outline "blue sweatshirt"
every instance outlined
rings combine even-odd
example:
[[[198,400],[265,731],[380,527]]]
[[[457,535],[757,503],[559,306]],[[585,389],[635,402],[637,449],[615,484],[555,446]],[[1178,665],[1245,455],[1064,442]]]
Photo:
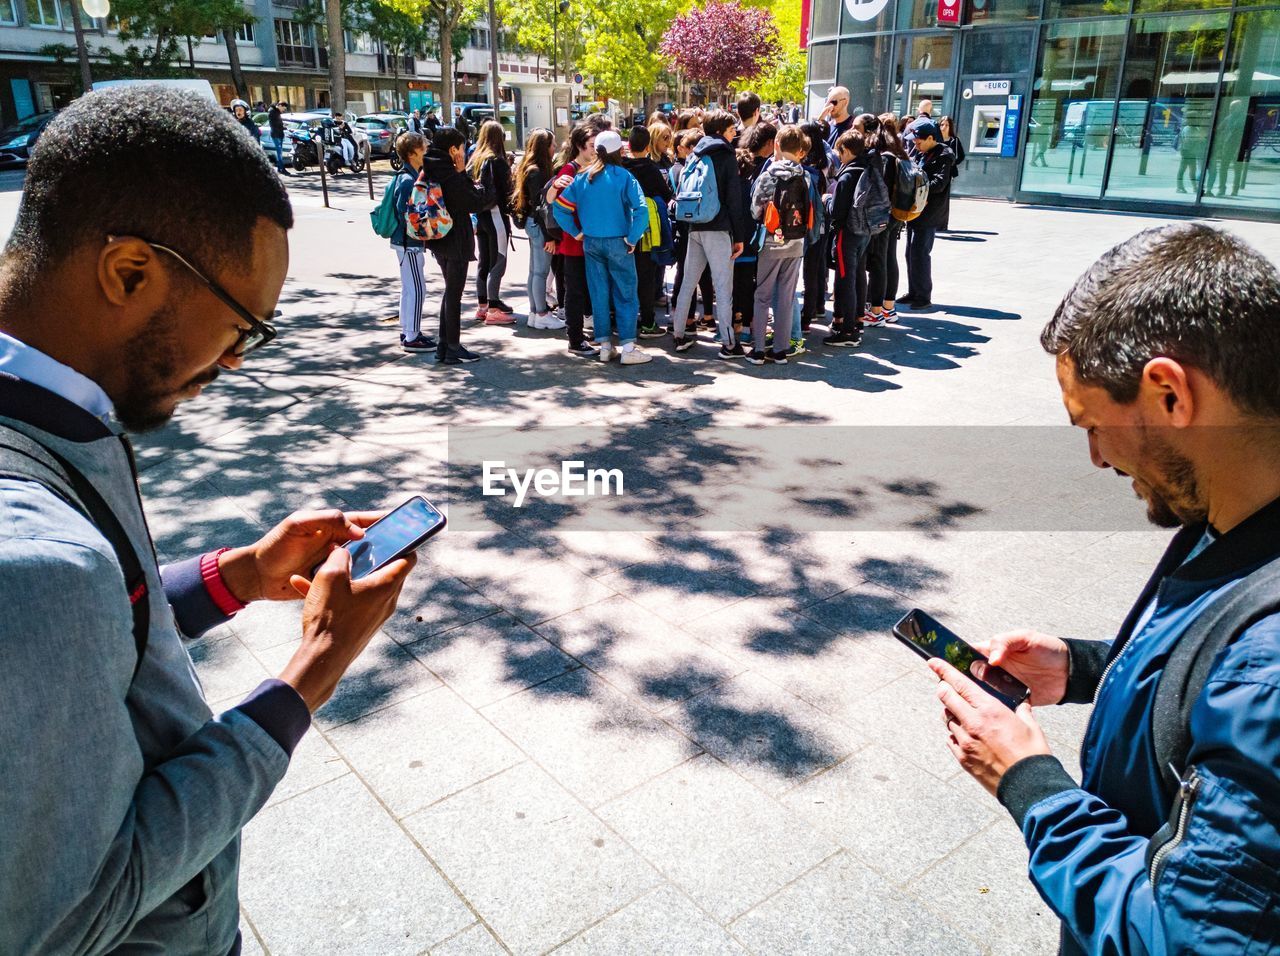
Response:
[[[591,238],[624,238],[628,245],[635,246],[647,228],[648,212],[638,181],[630,172],[619,166],[607,165],[592,180],[587,172],[580,172],[569,187],[559,194],[552,211],[560,226],[567,234],[577,236],[580,225],[583,236]]]

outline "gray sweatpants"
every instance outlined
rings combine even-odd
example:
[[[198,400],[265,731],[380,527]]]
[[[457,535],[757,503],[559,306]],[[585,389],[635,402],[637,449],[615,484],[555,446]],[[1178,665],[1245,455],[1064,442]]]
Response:
[[[792,330],[795,294],[803,263],[803,256],[783,256],[771,254],[766,250],[759,255],[752,327],[752,348],[764,352],[765,332],[768,310],[772,307],[774,316],[774,350],[784,352],[788,350]]]
[[[683,272],[684,278],[673,315],[676,338],[684,336],[690,306],[704,268],[709,265],[715,294],[715,314],[723,347],[731,348],[737,343],[732,331],[733,243],[729,232],[691,230],[688,236]]]

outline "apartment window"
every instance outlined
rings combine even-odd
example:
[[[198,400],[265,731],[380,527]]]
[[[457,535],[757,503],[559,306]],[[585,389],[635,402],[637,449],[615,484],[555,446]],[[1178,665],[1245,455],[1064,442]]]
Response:
[[[274,27],[278,58],[282,64],[312,67],[316,66],[316,57],[313,45],[311,28],[309,24],[301,24],[289,19],[275,19]]]
[[[366,33],[352,33],[347,30],[344,34],[346,52],[352,53],[371,54],[376,52],[376,46],[372,37]]]
[[[50,29],[61,29],[61,19],[58,0],[26,0],[27,18],[29,26]]]
[[[246,22],[234,31],[235,41],[239,44],[253,44],[255,41],[254,24],[250,22]],[[222,33],[209,33],[204,35],[201,41],[219,43],[223,42]]]
[[[15,0],[0,0],[0,25],[17,25],[18,22],[16,10]]]

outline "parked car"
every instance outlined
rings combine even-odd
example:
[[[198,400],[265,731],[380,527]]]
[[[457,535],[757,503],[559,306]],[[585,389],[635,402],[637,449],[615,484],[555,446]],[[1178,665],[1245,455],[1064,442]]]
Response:
[[[358,117],[356,123],[369,137],[372,158],[391,158],[394,154],[394,143],[399,134],[407,128],[407,119],[399,114],[385,113],[369,114]]]
[[[455,102],[453,106],[462,107],[462,113],[471,127],[473,139],[479,127],[484,121],[493,119],[493,108],[489,103]],[[519,145],[516,135],[516,124],[514,103],[501,103],[499,121],[504,129],[504,139],[508,150],[513,151]],[[448,122],[452,124],[452,109],[450,109]]]
[[[0,165],[25,165],[29,157],[30,150],[43,130],[56,115],[58,111],[51,111],[30,116],[0,131]]]

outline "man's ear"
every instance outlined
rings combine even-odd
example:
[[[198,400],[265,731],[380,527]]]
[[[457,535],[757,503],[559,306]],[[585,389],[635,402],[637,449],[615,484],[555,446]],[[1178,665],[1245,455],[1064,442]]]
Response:
[[[98,282],[104,296],[112,305],[125,306],[138,295],[149,291],[148,287],[164,280],[158,275],[156,251],[144,241],[130,236],[111,240],[99,253],[97,261],[97,272]]]
[[[1144,368],[1140,386],[1140,396],[1144,394],[1154,406],[1154,414],[1165,425],[1182,428],[1191,425],[1196,413],[1195,397],[1188,371],[1180,362],[1165,356],[1150,359]]]

